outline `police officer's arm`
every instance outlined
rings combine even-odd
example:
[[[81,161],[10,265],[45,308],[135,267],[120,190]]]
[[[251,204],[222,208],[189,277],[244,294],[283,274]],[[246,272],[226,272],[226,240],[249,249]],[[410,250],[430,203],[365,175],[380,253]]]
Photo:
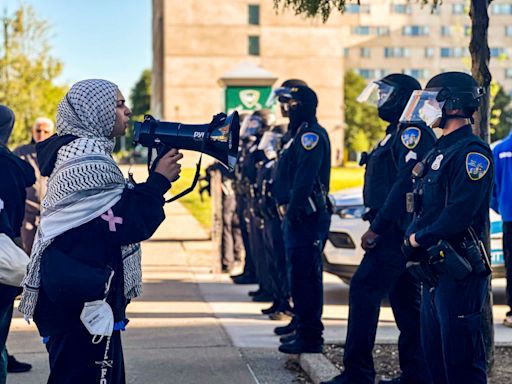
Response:
[[[489,194],[493,179],[492,163],[483,177],[477,180],[472,180],[469,175],[466,169],[466,153],[460,160],[453,163],[447,175],[450,185],[448,193],[446,206],[436,221],[430,225],[418,231],[415,235],[415,239],[418,244],[424,248],[434,245],[441,239],[447,239],[454,235],[460,234],[472,225],[474,216],[485,200],[489,199]],[[445,199],[445,192],[440,192],[439,199]],[[484,153],[485,157],[490,160],[492,156],[490,153]],[[482,153],[480,149],[476,151]]]
[[[498,213],[500,212],[499,203],[499,198],[501,189],[502,169],[500,162],[499,155],[499,150],[497,146],[493,151],[494,167],[494,184],[491,199],[491,207],[494,211]]]
[[[301,140],[297,140],[293,145],[296,149],[297,161],[295,173],[295,177],[291,186],[290,200],[286,215],[291,220],[297,220],[304,212],[308,199],[311,195],[318,178],[325,150],[323,142],[317,134],[318,144],[307,150]],[[300,136],[307,135],[307,131]]]
[[[422,160],[426,153],[430,151],[435,141],[435,137],[428,132],[422,131],[419,141],[414,145],[406,146],[399,136],[393,146],[393,150],[397,164],[398,172],[396,180],[383,206],[378,212],[370,227],[372,231],[378,234],[384,233],[392,224],[397,222],[406,212],[406,194],[412,190],[412,183],[411,174],[412,170],[418,161]]]

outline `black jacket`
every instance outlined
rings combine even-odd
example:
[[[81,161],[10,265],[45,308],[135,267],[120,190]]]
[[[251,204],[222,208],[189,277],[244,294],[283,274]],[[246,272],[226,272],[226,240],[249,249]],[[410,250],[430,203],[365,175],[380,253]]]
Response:
[[[171,185],[164,176],[152,172],[145,183],[137,184],[134,189],[125,188],[120,201],[111,208],[113,215],[118,218],[122,218],[122,223],[118,224],[109,223],[102,215],[81,226],[65,232],[56,238],[43,254],[43,260],[55,250],[82,263],[97,267],[112,267],[115,273],[110,292],[107,301],[111,306],[114,312],[114,321],[119,322],[125,320],[125,308],[128,303],[124,296],[123,269],[121,246],[138,242],[148,239],[156,230],[165,218],[163,209],[164,201],[163,196]],[[34,319],[42,336],[50,336],[61,333],[65,333],[82,326],[79,316],[83,307],[83,302],[69,303],[65,305],[52,301],[43,287],[45,278],[49,279],[48,273],[64,273],[65,271],[42,270],[40,294],[34,315]],[[60,147],[57,143],[67,143],[57,136],[51,146],[53,150],[40,151],[38,147],[38,157],[41,164],[45,164],[45,170],[49,171],[56,158],[54,151],[58,151]]]

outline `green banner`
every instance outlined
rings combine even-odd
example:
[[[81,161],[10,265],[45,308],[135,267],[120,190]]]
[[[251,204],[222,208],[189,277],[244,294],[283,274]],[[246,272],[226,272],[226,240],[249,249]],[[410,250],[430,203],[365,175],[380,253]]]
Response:
[[[236,87],[228,86],[225,93],[225,99],[226,113],[229,114],[236,110],[239,112],[249,111],[253,111],[266,108],[265,104],[273,88],[269,86],[241,87]]]

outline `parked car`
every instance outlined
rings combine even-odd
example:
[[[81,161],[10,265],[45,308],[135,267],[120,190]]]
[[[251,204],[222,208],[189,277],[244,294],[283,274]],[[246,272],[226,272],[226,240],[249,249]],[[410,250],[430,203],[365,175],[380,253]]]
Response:
[[[341,278],[344,282],[349,283],[354,273],[362,259],[364,252],[361,246],[361,237],[369,227],[368,223],[362,220],[365,209],[363,202],[362,192],[360,188],[356,188],[333,194],[336,201],[336,212],[332,217],[328,240],[324,252],[324,270]],[[504,262],[504,256],[502,248],[502,225],[501,216],[491,210],[490,212],[491,228],[491,253],[490,257],[493,270],[493,278],[505,277]]]

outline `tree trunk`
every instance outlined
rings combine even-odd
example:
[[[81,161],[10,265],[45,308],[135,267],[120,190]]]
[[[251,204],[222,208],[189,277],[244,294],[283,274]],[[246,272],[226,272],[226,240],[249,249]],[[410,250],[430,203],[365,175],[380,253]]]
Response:
[[[490,143],[490,86],[492,78],[489,68],[490,56],[490,52],[488,44],[488,30],[489,22],[488,9],[489,5],[492,0],[471,0],[470,17],[472,21],[472,34],[469,48],[472,60],[472,74],[478,83],[483,87],[485,92],[475,118],[474,132],[478,135],[486,142]],[[488,366],[488,372],[492,371],[494,364],[494,338],[493,315],[492,311],[493,303],[491,279],[489,281],[489,288],[488,293],[484,307],[484,316],[485,324],[483,332],[486,350],[486,355]],[[487,230],[485,246],[490,256],[490,234]]]

